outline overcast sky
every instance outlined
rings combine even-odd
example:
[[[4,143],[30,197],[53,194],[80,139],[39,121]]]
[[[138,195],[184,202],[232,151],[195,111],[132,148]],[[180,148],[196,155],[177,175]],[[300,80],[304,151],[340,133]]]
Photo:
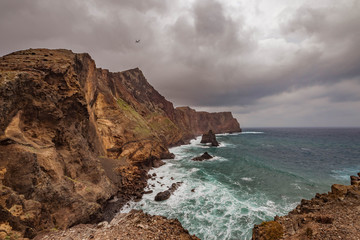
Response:
[[[243,127],[285,127],[294,126],[315,127],[338,126],[360,126],[360,0],[252,0],[103,0],[0,0],[0,55],[27,48],[64,48],[89,53],[99,67],[118,72],[139,66],[148,80],[156,89],[176,106],[189,105],[198,110],[217,111],[231,111]]]

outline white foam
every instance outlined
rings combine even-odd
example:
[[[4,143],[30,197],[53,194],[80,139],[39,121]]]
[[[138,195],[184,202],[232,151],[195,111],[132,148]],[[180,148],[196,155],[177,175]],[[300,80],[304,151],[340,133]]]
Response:
[[[260,219],[269,218],[281,213],[285,213],[284,209],[289,207],[277,205],[264,194],[259,192],[254,192],[248,185],[256,179],[245,176],[241,178],[242,181],[236,182],[228,176],[224,176],[228,181],[242,187],[242,192],[235,191],[223,182],[219,182],[214,175],[212,175],[204,170],[204,166],[210,166],[206,163],[212,164],[229,160],[220,156],[216,156],[212,159],[201,162],[189,161],[194,155],[194,150],[204,147],[200,143],[201,137],[197,137],[187,145],[172,148],[169,150],[177,156],[172,160],[166,160],[166,164],[158,168],[150,170],[149,174],[157,173],[155,179],[149,179],[147,190],[152,190],[152,193],[144,195],[141,201],[137,202],[131,202],[120,211],[127,212],[134,208],[141,209],[150,214],[163,215],[170,218],[178,218],[184,227],[188,229],[191,234],[195,234],[204,239],[251,239],[251,230],[254,224]],[[183,182],[181,186],[172,194],[168,200],[157,202],[153,200],[158,192],[166,190],[173,182]]]
[[[264,134],[265,132],[249,131],[245,132],[241,132],[241,134]]]
[[[249,177],[242,177],[244,178],[240,178],[244,181],[249,181],[247,182],[253,181],[253,178]]]

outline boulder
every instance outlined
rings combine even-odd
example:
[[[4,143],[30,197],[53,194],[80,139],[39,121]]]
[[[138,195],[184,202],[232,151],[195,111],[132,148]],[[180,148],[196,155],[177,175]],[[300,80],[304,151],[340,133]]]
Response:
[[[181,182],[175,182],[177,183],[173,183],[168,190],[161,192],[158,193],[155,197],[155,201],[163,201],[169,198],[174,191],[183,183]]]
[[[171,192],[169,190],[165,190],[167,191],[159,192],[155,197],[155,201],[163,201],[167,199],[171,196]]]
[[[196,157],[191,160],[196,161],[201,161],[211,159],[214,157],[212,156],[206,152],[200,156]]]
[[[360,177],[354,176],[350,176],[351,184],[352,185],[354,185],[359,186],[360,184]]]
[[[202,136],[201,143],[211,143],[211,146],[219,146],[219,144],[216,139],[215,134],[211,131],[213,130],[209,130],[208,133],[203,134]]]

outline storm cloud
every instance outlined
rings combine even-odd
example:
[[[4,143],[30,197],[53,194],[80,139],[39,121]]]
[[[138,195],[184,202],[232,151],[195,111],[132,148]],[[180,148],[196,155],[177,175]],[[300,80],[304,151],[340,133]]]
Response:
[[[137,1],[127,0],[87,0],[60,1],[52,0],[1,0],[0,5],[0,55],[27,48],[64,48],[79,52],[88,52],[100,67],[118,71],[140,67],[151,84],[177,106],[190,105],[200,110],[215,111],[231,110],[243,127],[260,126],[360,126],[360,27],[360,0],[287,1],[283,0],[231,1],[207,0],[141,0]]]

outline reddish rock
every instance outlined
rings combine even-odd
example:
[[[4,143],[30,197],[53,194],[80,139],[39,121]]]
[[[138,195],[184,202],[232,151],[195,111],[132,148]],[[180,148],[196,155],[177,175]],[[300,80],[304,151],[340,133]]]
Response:
[[[205,133],[211,128],[215,134],[220,133],[228,133],[241,132],[240,126],[237,120],[232,116],[231,112],[207,113],[209,112],[198,112],[193,109],[189,107],[178,107],[175,109],[176,121],[177,125],[184,131],[184,137],[190,139],[197,135],[201,135]]]

